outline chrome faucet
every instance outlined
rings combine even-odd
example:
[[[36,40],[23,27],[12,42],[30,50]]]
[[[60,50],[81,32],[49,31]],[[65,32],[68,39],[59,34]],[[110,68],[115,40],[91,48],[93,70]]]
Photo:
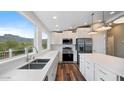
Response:
[[[38,51],[36,47],[33,48],[35,49],[37,54],[38,54]]]
[[[27,57],[26,58],[26,62],[29,62],[30,58],[29,59],[28,49],[27,47],[26,51]]]
[[[35,50],[38,55],[38,51],[36,47],[34,47]],[[33,55],[32,59],[35,59],[35,56]]]
[[[31,60],[32,57],[30,55],[29,57],[28,48],[26,51],[27,56],[26,61],[26,62],[30,62],[28,61]],[[38,51],[36,47],[33,48],[35,49],[37,54],[38,54]],[[33,56],[33,60],[34,58],[35,60],[35,56]]]

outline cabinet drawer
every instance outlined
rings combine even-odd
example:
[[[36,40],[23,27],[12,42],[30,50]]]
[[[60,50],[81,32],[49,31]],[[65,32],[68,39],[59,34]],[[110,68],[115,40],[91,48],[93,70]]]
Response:
[[[116,81],[117,79],[117,75],[101,67],[97,65],[95,65],[95,80],[102,81]]]

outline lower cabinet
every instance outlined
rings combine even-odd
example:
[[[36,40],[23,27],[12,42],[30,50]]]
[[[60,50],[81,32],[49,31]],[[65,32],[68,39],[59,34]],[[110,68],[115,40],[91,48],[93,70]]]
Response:
[[[53,64],[49,70],[49,72],[47,76],[48,76],[48,81],[55,81],[57,69],[58,64],[59,60],[59,56],[58,55],[55,59]]]
[[[117,81],[117,75],[105,69],[98,65],[95,65],[95,80],[98,81]]]
[[[86,80],[91,81],[95,80],[94,79],[94,64],[91,62],[87,62],[86,60],[85,65],[85,76]]]
[[[94,79],[94,63],[86,61],[84,57],[82,56],[80,56],[80,71],[85,78],[85,79],[89,81],[93,81]]]
[[[84,58],[86,57],[80,56],[80,71],[87,81],[117,81],[118,80],[117,77],[118,79],[117,75],[110,71],[105,68],[101,67],[101,65],[98,65],[91,61],[87,59]]]
[[[85,62],[84,57],[80,56],[80,61],[79,59],[80,63],[80,66],[79,64],[80,70],[80,71],[83,75],[85,78]]]

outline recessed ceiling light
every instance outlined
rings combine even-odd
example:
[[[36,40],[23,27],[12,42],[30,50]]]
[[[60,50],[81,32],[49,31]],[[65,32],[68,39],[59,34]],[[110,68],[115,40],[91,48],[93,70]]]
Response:
[[[59,25],[56,25],[57,28]]]
[[[57,19],[57,17],[55,16],[53,16],[53,19]]]
[[[102,20],[98,20],[98,22],[102,22]]]
[[[59,31],[59,29],[56,29],[56,31]]]
[[[84,25],[88,25],[87,21],[86,23],[85,21]]]
[[[115,13],[116,12],[112,11],[110,13],[111,15]]]
[[[69,29],[72,29],[72,27],[69,27]]]

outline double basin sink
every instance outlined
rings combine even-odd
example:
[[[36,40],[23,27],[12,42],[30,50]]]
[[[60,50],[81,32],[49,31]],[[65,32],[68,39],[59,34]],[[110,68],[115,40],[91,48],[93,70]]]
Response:
[[[43,69],[45,65],[49,62],[50,59],[37,59],[33,61],[32,62],[21,67],[18,69],[29,69],[27,70],[34,69]]]

